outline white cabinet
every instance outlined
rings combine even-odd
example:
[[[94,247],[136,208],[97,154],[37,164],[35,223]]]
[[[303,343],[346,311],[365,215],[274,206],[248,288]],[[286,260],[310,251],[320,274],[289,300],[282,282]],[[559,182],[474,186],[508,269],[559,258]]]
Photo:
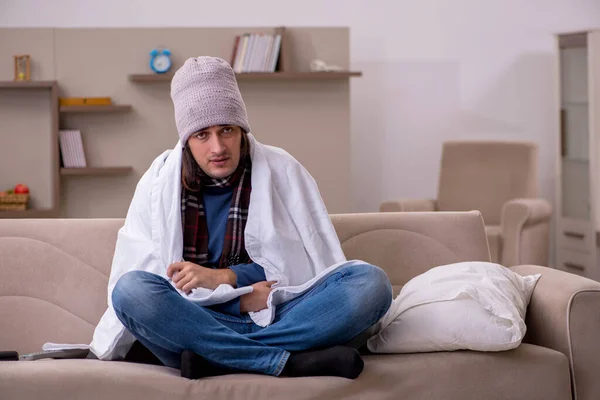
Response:
[[[557,80],[558,84],[557,113],[560,119],[559,131],[556,196],[557,221],[556,238],[556,268],[594,279],[600,280],[600,258],[598,254],[598,237],[600,230],[600,30],[557,36],[558,74]]]

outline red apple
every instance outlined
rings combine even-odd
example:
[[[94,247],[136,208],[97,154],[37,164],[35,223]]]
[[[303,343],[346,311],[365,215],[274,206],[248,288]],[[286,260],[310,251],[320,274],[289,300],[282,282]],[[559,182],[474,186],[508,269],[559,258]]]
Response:
[[[25,194],[29,193],[29,189],[26,185],[22,184],[17,184],[14,188],[14,193],[17,194]]]

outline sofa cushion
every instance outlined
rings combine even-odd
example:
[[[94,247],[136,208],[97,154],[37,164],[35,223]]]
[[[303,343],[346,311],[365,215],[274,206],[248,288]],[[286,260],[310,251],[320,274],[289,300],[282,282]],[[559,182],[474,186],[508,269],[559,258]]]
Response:
[[[414,277],[436,266],[465,261],[490,261],[486,239],[483,228],[483,222],[480,212],[459,213],[461,214],[436,212],[424,213],[384,213],[332,215],[331,218],[347,259],[359,259],[380,267],[386,272],[394,288],[394,293],[398,292],[400,287]]]
[[[8,399],[16,398],[28,400],[84,398],[90,400],[98,399],[163,400],[187,400],[195,398],[226,399],[313,399],[317,398],[372,399],[394,398],[421,399],[476,399],[481,398],[566,400],[571,398],[568,360],[562,353],[532,345],[524,344],[515,350],[498,353],[481,353],[468,351],[396,355],[365,355],[365,370],[357,380],[324,377],[310,378],[277,378],[266,376],[242,374],[210,378],[193,381],[180,378],[178,370],[158,366],[119,362],[107,362],[95,360],[48,360],[29,362],[0,362],[0,392]]]
[[[502,248],[502,239],[501,232],[502,234],[501,226],[491,225],[486,225],[485,230],[489,247],[491,259],[493,263],[500,263],[501,252]]]

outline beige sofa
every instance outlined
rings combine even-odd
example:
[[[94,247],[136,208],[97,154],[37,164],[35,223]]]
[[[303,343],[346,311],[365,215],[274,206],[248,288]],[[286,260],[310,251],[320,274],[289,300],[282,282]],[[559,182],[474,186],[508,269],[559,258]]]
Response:
[[[282,378],[245,374],[216,377],[193,381],[180,378],[178,370],[152,365],[92,360],[53,360],[0,362],[0,399],[138,399],[142,400],[239,399],[521,399],[565,400],[573,398],[595,400],[600,399],[600,342],[596,339],[600,328],[600,283],[555,270],[532,266],[520,266],[513,269],[522,274],[543,273],[532,298],[527,317],[529,331],[525,343],[513,351],[493,353],[463,351],[421,354],[365,355],[365,370],[356,381],[337,378]],[[37,351],[44,342],[89,343],[95,326],[106,307],[106,285],[117,232],[123,221],[116,219],[94,220],[0,220],[0,350]],[[437,265],[470,260],[490,260],[482,218],[478,212],[450,213],[436,212],[333,215],[332,219],[348,258],[359,258],[380,266],[386,270],[397,292],[411,278]]]
[[[461,211],[480,210],[484,217],[492,261],[508,267],[524,264],[548,265],[550,221],[552,210],[548,200],[537,198],[538,164],[538,148],[536,144],[528,142],[498,141],[448,141],[443,144],[437,199],[402,199],[381,203],[380,212],[427,211]]]

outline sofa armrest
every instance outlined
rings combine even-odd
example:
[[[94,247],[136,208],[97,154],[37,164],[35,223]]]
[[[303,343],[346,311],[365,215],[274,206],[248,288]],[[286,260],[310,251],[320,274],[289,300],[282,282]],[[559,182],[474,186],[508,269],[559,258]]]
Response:
[[[524,265],[511,267],[512,271],[524,276],[540,273],[542,275],[535,288],[529,305],[526,317],[527,332],[524,341],[533,344],[553,349],[565,354],[569,358],[573,387],[574,399],[583,400],[600,399],[600,379],[596,376],[600,368],[600,341],[597,336],[600,331],[600,283],[583,277],[557,270],[538,266]]]
[[[429,212],[437,210],[436,201],[431,199],[401,199],[394,201],[390,201],[382,203],[380,207],[380,212]]]
[[[550,219],[552,214],[552,208],[548,201],[540,198],[529,198],[527,199],[516,199],[506,202],[503,207],[501,220],[502,238],[502,250],[501,263],[507,267],[524,264],[548,265]]]

